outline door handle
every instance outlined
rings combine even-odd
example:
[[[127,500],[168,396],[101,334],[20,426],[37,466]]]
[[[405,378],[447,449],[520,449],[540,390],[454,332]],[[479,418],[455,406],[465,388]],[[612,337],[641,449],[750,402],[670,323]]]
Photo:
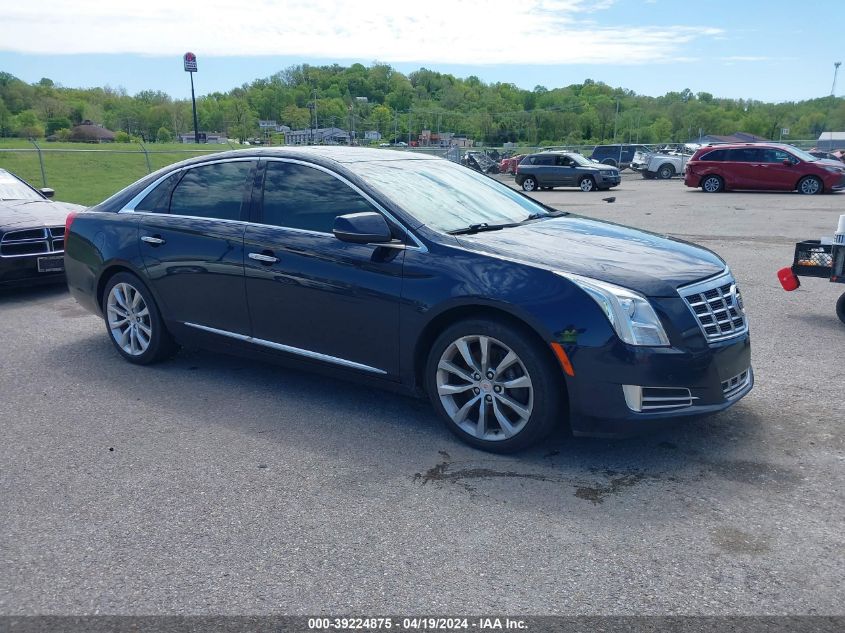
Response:
[[[275,263],[280,260],[275,256],[263,253],[256,253],[252,252],[248,254],[249,258],[260,262],[264,264],[270,264]]]
[[[142,236],[140,239],[144,242],[156,246],[160,245],[165,243],[165,240],[157,236]]]

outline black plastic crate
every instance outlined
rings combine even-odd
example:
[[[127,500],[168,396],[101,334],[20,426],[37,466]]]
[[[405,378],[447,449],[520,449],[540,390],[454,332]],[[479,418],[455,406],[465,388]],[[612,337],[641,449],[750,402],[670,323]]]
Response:
[[[820,240],[806,240],[796,243],[792,269],[797,276],[804,276],[830,278],[832,274],[833,259],[832,252],[833,244],[821,244]]]

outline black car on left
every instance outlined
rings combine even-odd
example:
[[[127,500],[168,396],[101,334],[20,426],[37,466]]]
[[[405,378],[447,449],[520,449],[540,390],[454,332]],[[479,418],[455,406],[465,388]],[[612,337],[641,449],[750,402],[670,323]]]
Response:
[[[66,218],[69,212],[83,210],[83,206],[49,200],[54,194],[52,189],[36,189],[6,170],[0,168],[0,287],[28,285],[45,282],[61,282],[64,278],[64,238]]]

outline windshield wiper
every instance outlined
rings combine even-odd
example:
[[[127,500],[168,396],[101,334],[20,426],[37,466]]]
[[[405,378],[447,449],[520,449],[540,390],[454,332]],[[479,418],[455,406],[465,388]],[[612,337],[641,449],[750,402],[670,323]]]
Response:
[[[451,235],[468,234],[472,234],[480,232],[500,230],[507,227],[517,226],[517,223],[497,224],[491,225],[485,222],[483,223],[473,224],[466,227],[452,230],[447,232]]]

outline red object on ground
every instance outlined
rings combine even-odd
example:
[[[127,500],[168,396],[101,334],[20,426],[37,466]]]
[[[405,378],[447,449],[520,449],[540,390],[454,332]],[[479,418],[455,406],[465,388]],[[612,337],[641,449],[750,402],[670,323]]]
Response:
[[[778,278],[785,291],[792,291],[800,287],[800,281],[789,266],[779,270],[777,273]]]

